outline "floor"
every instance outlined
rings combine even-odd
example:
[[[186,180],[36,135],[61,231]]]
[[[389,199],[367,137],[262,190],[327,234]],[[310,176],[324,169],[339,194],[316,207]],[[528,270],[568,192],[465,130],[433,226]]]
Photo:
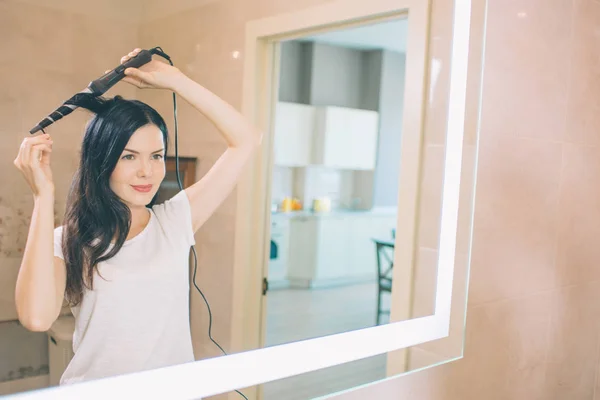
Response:
[[[267,332],[266,345],[269,346],[374,326],[376,319],[376,300],[377,288],[375,283],[367,283],[336,288],[307,290],[289,289],[269,291],[267,299]],[[381,355],[269,383],[263,385],[264,400],[300,400],[311,399],[385,378],[385,355]],[[383,296],[383,308],[389,307],[389,296]],[[382,324],[389,321],[385,314],[382,319]]]

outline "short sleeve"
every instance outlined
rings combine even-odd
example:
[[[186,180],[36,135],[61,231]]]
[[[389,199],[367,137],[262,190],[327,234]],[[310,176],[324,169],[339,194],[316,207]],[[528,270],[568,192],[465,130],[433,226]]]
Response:
[[[188,197],[185,191],[181,189],[175,196],[161,204],[153,206],[153,210],[161,224],[168,234],[181,239],[191,246],[195,245],[195,240],[192,222],[191,208]]]
[[[54,229],[54,256],[58,257],[64,260],[64,256],[62,250],[61,241],[62,243],[62,234],[63,228],[64,227],[60,226]]]

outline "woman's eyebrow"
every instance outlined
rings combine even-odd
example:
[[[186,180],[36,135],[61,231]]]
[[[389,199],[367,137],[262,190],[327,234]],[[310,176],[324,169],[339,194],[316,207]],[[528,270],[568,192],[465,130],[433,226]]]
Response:
[[[128,151],[135,154],[139,154],[139,152],[137,152],[137,151],[125,148],[125,149],[123,150]],[[165,149],[163,148],[164,149],[157,150],[151,153],[152,154],[161,152]]]

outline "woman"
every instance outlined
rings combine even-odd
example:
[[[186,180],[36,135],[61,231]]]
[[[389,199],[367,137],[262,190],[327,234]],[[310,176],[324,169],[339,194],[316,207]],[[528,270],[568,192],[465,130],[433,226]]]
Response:
[[[156,111],[142,102],[116,97],[112,99],[83,97],[78,105],[97,114],[87,125],[82,145],[80,165],[71,185],[63,226],[53,229],[54,187],[50,165],[52,139],[46,134],[24,140],[14,164],[23,174],[34,194],[34,208],[26,246],[16,285],[16,306],[20,322],[31,331],[47,331],[58,317],[64,300],[70,305],[76,321],[73,343],[75,355],[61,379],[61,385],[194,361],[189,322],[189,251],[197,231],[233,189],[246,163],[263,136],[229,105],[170,65],[154,60],[138,69],[128,68],[124,81],[141,88],[156,88],[174,91],[213,122],[228,143],[228,148],[204,177],[163,204],[153,205],[156,193],[165,175],[165,157],[168,141],[167,125]],[[141,50],[136,49],[121,59],[122,64]]]

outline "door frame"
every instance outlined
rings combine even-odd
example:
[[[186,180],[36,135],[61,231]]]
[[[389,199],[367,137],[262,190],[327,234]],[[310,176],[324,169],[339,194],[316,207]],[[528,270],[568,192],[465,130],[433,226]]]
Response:
[[[398,321],[412,318],[414,283],[414,259],[416,255],[415,241],[417,236],[416,229],[418,223],[417,212],[419,191],[418,185],[421,179],[422,133],[426,100],[425,94],[428,81],[427,66],[430,1],[422,2],[427,8],[417,11],[413,5],[407,9],[398,8],[392,12],[348,23],[338,24],[324,28],[319,28],[318,33],[374,24],[400,19],[406,19],[409,25],[407,36],[407,55],[410,48],[409,42],[411,36],[424,39],[424,43],[418,47],[421,51],[413,57],[406,57],[405,67],[406,71],[404,96],[409,97],[408,92],[413,102],[409,107],[408,97],[404,100],[405,110],[412,114],[404,118],[409,123],[403,123],[403,140],[400,152],[400,170],[408,171],[398,177],[406,183],[399,187],[399,202],[404,205],[405,214],[397,218],[404,221],[403,229],[398,229],[400,221],[397,221],[396,237],[400,236],[403,244],[401,261],[396,260],[393,272],[392,313],[391,317]],[[255,225],[263,228],[252,239],[256,241],[250,247],[259,249],[263,246],[264,252],[258,255],[250,274],[255,273],[260,268],[260,278],[261,285],[268,276],[269,259],[268,254],[270,241],[272,177],[274,165],[274,121],[280,78],[281,52],[281,41],[299,36],[295,33],[278,35],[276,39],[269,38],[265,39],[269,58],[265,64],[268,68],[265,84],[268,88],[266,92],[265,103],[268,108],[256,110],[259,116],[264,114],[267,122],[263,144],[265,153],[261,170],[255,165],[257,176],[265,178],[261,183],[264,189],[259,192],[264,195],[256,201],[263,203],[264,223]],[[267,328],[267,294],[260,296],[259,325],[255,326],[252,321],[246,321],[245,333],[250,329],[258,329],[258,346],[254,343],[246,350],[265,347]],[[401,349],[387,355],[387,376],[406,371],[408,363],[408,351]],[[263,399],[263,384],[256,389],[256,399]],[[253,300],[245,303],[247,313],[249,304],[255,304]],[[249,297],[254,297],[254,292],[248,292]],[[256,280],[257,276],[251,276],[250,281]],[[316,34],[314,30],[307,34]],[[412,17],[407,16],[412,11]],[[402,6],[396,3],[396,7]]]
[[[418,187],[420,175],[422,138],[427,80],[426,71],[427,46],[429,31],[429,0],[377,0],[366,2],[354,0],[339,0],[328,4],[278,16],[252,21],[247,24],[242,113],[265,132],[260,148],[238,185],[233,285],[232,350],[239,351],[259,348],[261,344],[261,313],[263,268],[268,262],[268,240],[269,235],[271,182],[273,163],[273,112],[277,94],[279,71],[280,41],[394,19],[410,14],[408,21],[408,30],[405,96],[402,148],[398,221],[396,239],[398,247],[395,272],[409,274],[405,277],[398,277],[395,282],[410,281],[410,268],[401,268],[406,265],[412,265],[417,217]]]
[[[330,3],[287,14],[251,21],[247,23],[242,113],[264,131],[264,138],[258,153],[241,180],[237,190],[236,230],[233,275],[232,317],[230,334],[232,350],[236,352],[262,348],[265,339],[266,297],[262,295],[263,279],[267,271],[269,258],[270,208],[274,134],[272,127],[279,83],[280,41],[394,19],[408,15],[408,28],[405,88],[405,105],[402,138],[398,211],[391,319],[398,321],[407,320],[411,317],[416,233],[418,220],[419,183],[421,179],[422,151],[424,116],[427,98],[429,29],[431,0],[377,0],[366,2],[354,0],[339,0]],[[388,374],[405,370],[406,352],[395,350],[393,360],[388,359]],[[440,338],[447,336],[449,323],[441,322]],[[261,398],[261,389],[255,387],[246,393]]]

